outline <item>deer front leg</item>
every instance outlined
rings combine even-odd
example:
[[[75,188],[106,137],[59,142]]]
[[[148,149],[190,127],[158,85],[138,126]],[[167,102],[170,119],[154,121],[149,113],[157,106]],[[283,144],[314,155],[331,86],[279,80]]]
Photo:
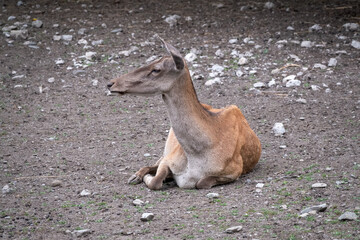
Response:
[[[128,184],[138,184],[142,182],[145,175],[150,174],[155,174],[158,168],[158,165],[154,165],[154,166],[143,167],[128,179]]]
[[[203,178],[202,178],[197,182],[195,187],[198,189],[209,189],[214,186],[217,185],[225,184],[237,180],[235,179],[234,179],[226,177],[208,176]]]
[[[163,164],[159,166],[155,176],[154,176],[150,174],[146,174],[143,179],[148,188],[152,190],[157,190],[161,189],[163,185],[163,181],[171,174],[171,172],[169,168],[166,164]]]

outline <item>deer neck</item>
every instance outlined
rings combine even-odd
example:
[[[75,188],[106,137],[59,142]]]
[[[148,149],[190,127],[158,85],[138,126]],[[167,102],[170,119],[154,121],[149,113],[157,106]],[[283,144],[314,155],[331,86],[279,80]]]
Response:
[[[168,112],[172,128],[173,128],[175,135],[182,147],[187,154],[200,154],[211,144],[211,140],[209,130],[210,130],[209,125],[211,121],[211,114],[206,110],[204,108],[198,100],[189,72],[184,73],[174,85],[171,90],[163,94],[163,99],[167,107]]]

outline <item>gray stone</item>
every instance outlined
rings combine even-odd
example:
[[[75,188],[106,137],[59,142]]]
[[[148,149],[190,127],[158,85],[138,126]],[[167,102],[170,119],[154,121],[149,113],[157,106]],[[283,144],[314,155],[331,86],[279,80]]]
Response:
[[[318,24],[314,24],[316,25],[311,26],[309,29],[310,32],[314,32],[322,30],[322,27]]]
[[[73,37],[72,35],[62,35],[61,38],[63,41],[71,41]]]
[[[301,211],[300,213],[302,214],[311,212],[312,211],[320,212],[324,212],[327,208],[328,207],[326,203],[324,204],[318,205],[309,207],[302,210]]]
[[[89,190],[85,189],[80,192],[80,196],[87,196],[91,195],[91,192]]]
[[[56,66],[57,65],[61,65],[65,63],[63,59],[59,58],[55,61]]]
[[[354,213],[352,212],[346,212],[344,213],[340,216],[339,216],[338,220],[343,221],[347,221],[345,220],[352,221],[357,220],[358,216]]]
[[[352,40],[351,45],[353,47],[357,49],[360,49],[360,42],[355,40]]]
[[[310,41],[302,41],[301,43],[301,47],[306,48],[310,48],[314,46],[314,43]]]
[[[271,9],[275,7],[275,4],[271,2],[266,2],[264,6],[264,8],[269,9]]]
[[[272,129],[273,133],[274,131],[275,136],[283,136],[281,135],[285,134],[286,131],[284,127],[283,123],[275,123]]]
[[[91,52],[86,52],[85,54],[85,58],[88,60],[92,60],[96,57],[97,53],[95,52],[93,52],[89,51]]]
[[[14,16],[9,16],[8,19],[8,21],[11,21],[16,19],[16,17]]]
[[[111,33],[116,33],[123,32],[123,29],[122,28],[118,28],[113,30],[112,29]]]
[[[355,31],[359,28],[359,24],[357,23],[347,23],[342,26],[348,31],[350,30],[351,31]]]
[[[222,84],[222,80],[221,82],[220,78],[216,77],[216,78],[206,81],[205,84],[206,86],[210,86],[216,84]]]
[[[238,65],[243,66],[241,65],[245,65],[249,62],[248,59],[244,58],[246,57],[241,57],[238,62]]]
[[[93,41],[90,43],[94,46],[102,45],[104,41],[101,39],[99,40]]]
[[[266,84],[262,82],[258,82],[253,84],[254,88],[265,88],[266,86]]]
[[[11,30],[10,33],[10,37],[12,37],[16,39],[19,38],[26,39],[28,35],[28,31],[25,29],[23,30]]]
[[[91,233],[91,230],[89,229],[84,229],[82,230],[74,230],[72,233],[74,236],[79,237],[85,236]]]
[[[2,193],[5,194],[11,193],[13,190],[14,189],[10,188],[10,187],[7,183],[2,189]]]
[[[175,26],[177,24],[177,20],[180,19],[180,16],[179,16],[175,14],[176,15],[171,15],[166,18],[165,17],[165,22],[167,22],[170,26],[171,27]]]
[[[189,53],[185,56],[185,60],[188,62],[192,62],[197,59],[197,55],[191,52]]]
[[[331,67],[335,67],[337,64],[337,59],[335,58],[330,58],[329,63],[328,61],[328,66]]]
[[[237,70],[236,73],[237,78],[238,77],[242,77],[244,74],[241,70]]]
[[[32,22],[32,27],[41,28],[43,26],[43,22],[40,20],[36,20]]]
[[[63,36],[58,35],[54,35],[53,38],[54,41],[60,41],[62,37]]]
[[[144,202],[143,201],[139,199],[136,199],[132,202],[134,206],[142,206],[146,203]]]
[[[50,185],[52,187],[58,187],[62,185],[62,181],[58,180],[55,180],[51,182]]]
[[[301,85],[301,81],[296,79],[292,80],[291,80],[286,83],[286,87],[288,88],[292,87],[296,87]]]
[[[327,187],[327,184],[325,183],[314,183],[314,185],[313,183],[311,187],[314,188],[323,188]]]
[[[327,67],[325,65],[318,63],[314,64],[314,67],[312,68],[318,68],[322,70],[325,70]]]
[[[154,219],[154,214],[152,213],[143,213],[141,217],[141,221],[145,221],[144,222],[150,221]]]
[[[225,230],[225,233],[232,234],[238,232],[240,232],[241,231],[243,227],[241,226],[236,226],[228,228]]]
[[[84,35],[86,33],[87,29],[85,28],[80,28],[78,31],[79,36],[80,35]]]
[[[211,199],[218,198],[219,198],[219,194],[217,193],[209,193],[205,196]]]

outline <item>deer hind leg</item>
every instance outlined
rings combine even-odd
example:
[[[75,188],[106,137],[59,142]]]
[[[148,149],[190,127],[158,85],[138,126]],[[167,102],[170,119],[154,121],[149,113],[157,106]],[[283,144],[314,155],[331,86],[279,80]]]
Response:
[[[156,172],[158,168],[158,165],[154,165],[154,166],[143,167],[128,179],[128,184],[138,184],[142,182],[145,175],[150,174],[155,175]]]
[[[163,164],[159,166],[155,176],[154,176],[150,174],[146,174],[144,177],[144,181],[148,188],[152,190],[158,190],[162,188],[164,180],[170,175],[171,175],[171,172],[169,168],[166,164]]]
[[[196,184],[195,187],[198,189],[209,189],[214,186],[224,184],[235,181],[237,179],[235,178],[226,177],[210,176],[209,176],[201,178]]]

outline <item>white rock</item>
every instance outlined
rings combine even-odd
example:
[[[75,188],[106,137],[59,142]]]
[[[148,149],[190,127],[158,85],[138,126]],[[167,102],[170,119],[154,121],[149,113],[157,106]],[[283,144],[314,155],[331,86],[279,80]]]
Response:
[[[355,40],[352,40],[351,45],[353,47],[357,49],[360,49],[360,42]]]
[[[17,76],[13,76],[12,79],[14,80],[23,78],[25,75],[15,75]]]
[[[312,68],[318,68],[322,70],[325,70],[327,67],[325,65],[318,63],[314,64],[314,67]]]
[[[221,82],[220,78],[217,77],[217,78],[212,79],[205,82],[206,87],[207,86],[210,86],[216,84],[222,84],[222,80]]]
[[[328,207],[326,203],[323,204],[314,206],[313,206],[306,208],[300,211],[302,212],[299,212],[302,214],[307,213],[311,213],[309,212],[315,211],[315,213],[320,212],[324,212],[327,208]]]
[[[61,39],[64,41],[68,41],[66,42],[72,41],[73,36],[71,35],[61,35]]]
[[[269,9],[271,9],[275,7],[275,4],[271,2],[266,2],[264,6],[264,8]]]
[[[357,23],[347,23],[342,26],[348,31],[350,30],[351,31],[355,31],[359,28],[359,24]]]
[[[141,221],[145,221],[144,222],[150,221],[154,219],[154,214],[152,213],[143,213],[141,217]]]
[[[229,42],[231,44],[236,44],[238,41],[238,39],[230,39]]]
[[[282,149],[286,149],[288,147],[285,145],[280,145],[279,148]]]
[[[49,77],[47,81],[50,83],[53,83],[55,80],[55,78],[51,77],[50,79]]]
[[[266,87],[266,84],[262,82],[257,82],[253,84],[253,87],[256,88],[262,88]]]
[[[236,73],[237,78],[238,77],[242,77],[244,74],[241,70],[237,70]]]
[[[288,76],[284,78],[283,78],[282,82],[285,83],[291,80],[294,80],[296,77],[296,75],[290,75]]]
[[[239,232],[241,231],[243,227],[241,226],[236,226],[228,228],[225,230],[225,233],[231,234],[234,233]]]
[[[8,21],[11,21],[16,19],[16,17],[14,16],[9,16],[8,19]]]
[[[94,46],[102,45],[104,41],[101,39],[99,40],[95,40],[90,43]]]
[[[219,72],[219,73],[224,71],[224,67],[221,66],[217,64],[216,64],[212,66],[211,70],[215,72]]]
[[[311,187],[314,188],[323,188],[327,187],[327,184],[325,183],[314,183],[314,185],[313,183]]]
[[[172,27],[177,24],[177,20],[181,18],[181,17],[175,14],[176,15],[171,15],[166,18],[165,21],[166,22],[171,26],[169,27]]]
[[[298,103],[306,104],[307,103],[306,99],[300,98],[295,101]]]
[[[85,57],[86,59],[91,61],[92,60],[96,57],[97,53],[95,52],[90,51],[85,53]]]
[[[73,235],[77,237],[81,237],[91,233],[91,230],[89,229],[84,229],[82,230],[74,230],[72,233]]]
[[[60,41],[62,37],[63,36],[58,35],[54,35],[53,38],[54,41]]]
[[[197,55],[191,52],[189,53],[185,56],[185,60],[188,62],[192,62],[197,59]]]
[[[93,86],[97,86],[98,84],[98,80],[94,79],[93,81],[92,79],[92,84]]]
[[[80,35],[84,35],[86,33],[87,29],[85,28],[80,28],[78,31],[79,36]]]
[[[244,58],[246,57],[241,57],[238,62],[238,65],[242,66],[240,65],[246,65],[248,63],[248,59]]]
[[[2,194],[7,194],[12,192],[13,191],[7,183],[2,189]]]
[[[328,66],[331,67],[335,67],[337,64],[337,59],[335,58],[330,58],[329,63],[328,61]]]
[[[78,44],[85,45],[89,44],[88,43],[88,41],[84,39],[80,39],[78,42]]]
[[[311,85],[311,89],[314,91],[319,91],[321,88],[319,86],[315,85]]]
[[[61,65],[65,63],[64,60],[63,60],[60,58],[58,58],[55,62],[56,65]]]
[[[53,24],[52,28],[53,26],[53,28],[57,28],[61,25],[57,24]]]
[[[85,189],[80,192],[80,196],[87,196],[91,195],[91,192],[89,190]]]
[[[256,186],[256,188],[263,188],[264,187],[264,183],[257,183]]]
[[[217,193],[209,193],[205,196],[211,199],[218,198],[219,198],[219,194]]]
[[[275,85],[276,85],[276,83],[275,79],[272,79],[268,84],[269,87],[271,87]]]
[[[224,54],[222,50],[220,49],[218,49],[215,53],[215,55],[221,58],[225,57],[224,56]]]
[[[145,152],[144,157],[150,157],[152,155],[150,153],[146,153]]]
[[[31,27],[41,28],[43,26],[43,22],[40,20],[36,20],[34,21],[33,21],[31,25],[33,26]]]
[[[282,136],[286,131],[284,127],[283,123],[275,123],[272,129],[273,133],[274,131],[275,136]]]
[[[301,61],[299,57],[296,55],[292,54],[288,55],[297,62]]]
[[[314,43],[310,41],[302,41],[301,43],[301,47],[308,48],[310,48],[314,46]]]
[[[289,80],[286,84],[286,86],[287,88],[300,86],[301,85],[301,81],[299,80],[295,79],[293,80]]]
[[[294,31],[295,30],[292,26],[288,26],[287,29],[289,31]]]
[[[19,38],[26,39],[28,35],[28,31],[25,29],[21,30],[11,30],[10,33],[10,37],[12,37],[16,39]]]
[[[154,55],[150,57],[145,61],[148,63],[152,62],[158,58],[156,55]]]
[[[127,50],[119,52],[120,55],[123,55],[127,57],[130,56],[131,53],[136,51],[140,49],[139,48],[135,46],[131,46],[129,50]]]
[[[271,72],[272,75],[278,74],[280,71],[280,69],[273,69]]]
[[[309,28],[310,33],[311,32],[313,32],[322,30],[322,27],[318,24],[316,24],[312,26]]]
[[[121,28],[118,28],[114,29],[110,32],[112,33],[116,33],[123,32],[123,29]]]
[[[339,216],[338,220],[343,221],[348,220],[350,221],[357,220],[358,216],[355,213],[351,212],[346,212],[344,213],[340,216]]]
[[[139,199],[136,199],[132,202],[134,206],[142,206],[146,203],[144,202],[143,201]]]

